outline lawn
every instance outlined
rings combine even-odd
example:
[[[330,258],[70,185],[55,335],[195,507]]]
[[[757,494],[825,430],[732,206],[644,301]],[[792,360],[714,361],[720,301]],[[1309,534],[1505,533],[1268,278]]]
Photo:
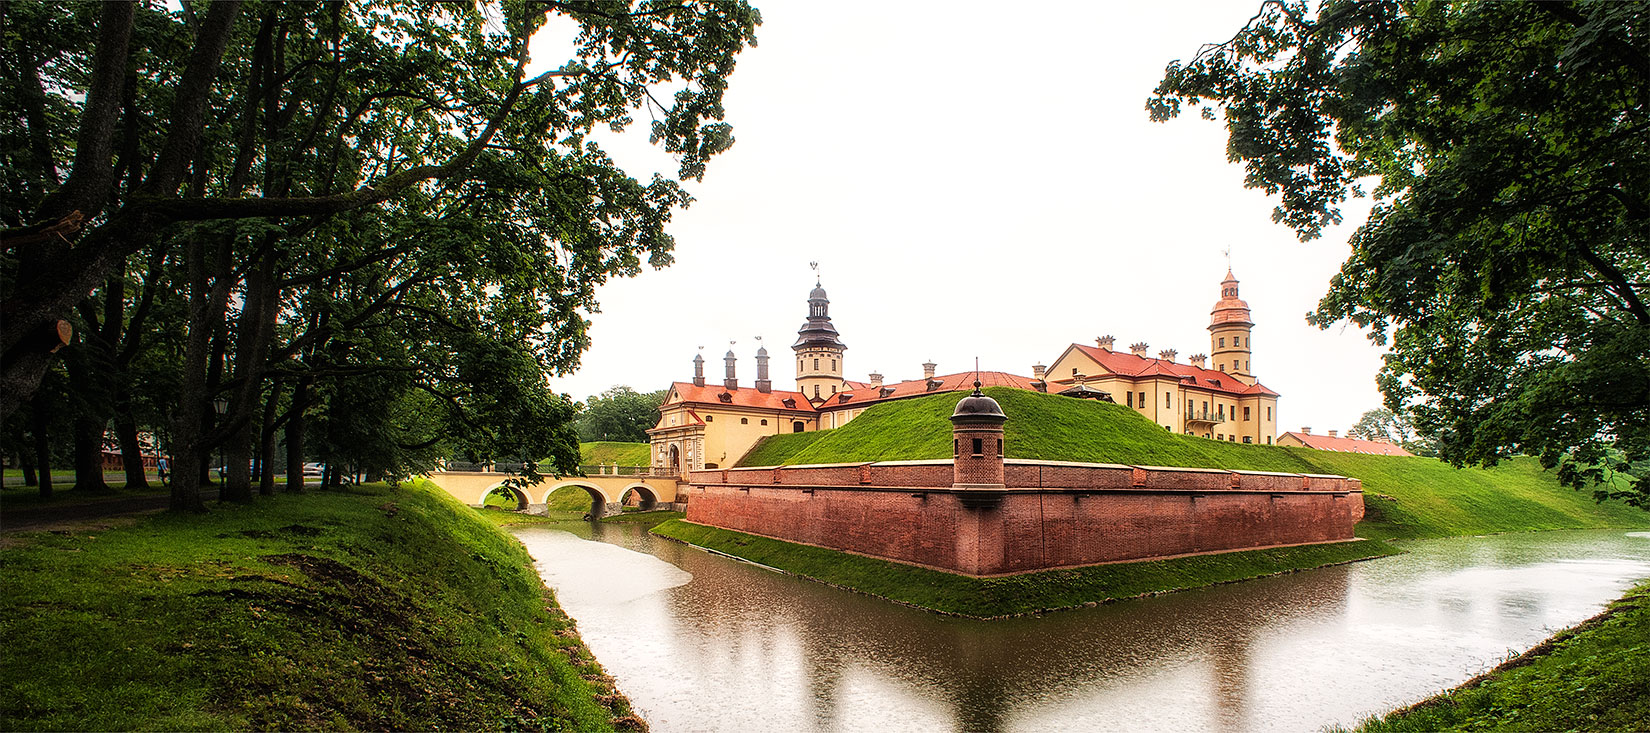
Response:
[[[0,636],[7,644],[0,668],[0,730],[493,729],[603,730],[630,723],[628,704],[614,690],[538,577],[520,543],[443,493],[422,482],[397,489],[380,485],[262,498],[250,505],[222,505],[203,515],[162,514],[95,529],[7,536],[0,587]]]

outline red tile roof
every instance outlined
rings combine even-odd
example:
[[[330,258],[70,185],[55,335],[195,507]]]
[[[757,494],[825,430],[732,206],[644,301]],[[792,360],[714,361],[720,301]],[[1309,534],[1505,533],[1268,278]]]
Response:
[[[672,391],[681,397],[679,401],[714,406],[728,405],[762,409],[814,412],[807,398],[800,392],[776,390],[766,393],[761,392],[753,387],[743,386],[736,390],[729,390],[720,384],[708,384],[702,388],[690,382],[674,382],[671,386]],[[782,401],[788,398],[795,400],[795,407],[786,407]],[[730,402],[723,402],[719,396],[724,393],[730,396]]]
[[[1157,376],[1175,377],[1184,382],[1190,379],[1200,388],[1232,395],[1265,395],[1276,396],[1280,394],[1260,384],[1249,385],[1224,372],[1128,353],[1118,352],[1074,343],[1071,347],[1080,351],[1108,370],[1119,375],[1134,378]],[[1062,377],[1059,382],[1066,383],[1070,379]],[[1085,375],[1092,379],[1101,375]]]
[[[917,396],[933,393],[971,390],[976,373],[971,371],[938,376],[933,379],[939,383],[933,390],[927,387],[928,380],[921,379],[898,382],[885,382],[881,388],[872,387],[868,384],[863,387],[829,396],[820,406],[820,410],[854,409],[885,401]],[[983,387],[1000,386],[1035,391],[1032,378],[1000,372],[981,371],[977,373]]]
[[[1413,454],[1399,446],[1390,443],[1341,437],[1334,437],[1297,432],[1285,432],[1278,438],[1293,437],[1307,447],[1319,450],[1393,456],[1413,456]]]

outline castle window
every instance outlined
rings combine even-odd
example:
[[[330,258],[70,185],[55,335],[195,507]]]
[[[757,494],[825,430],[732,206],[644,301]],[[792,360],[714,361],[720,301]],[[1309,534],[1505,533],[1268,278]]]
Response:
[[[763,419],[759,422],[761,426],[765,426],[769,424],[767,419]]]
[[[1218,371],[1224,372],[1225,367],[1225,363],[1219,363],[1218,366]]]
[[[1272,445],[1272,438],[1271,436],[1267,436],[1266,440],[1266,444],[1270,445],[1271,443]]]
[[[741,418],[741,424],[744,425],[748,425],[748,418]]]
[[[1216,434],[1215,440],[1224,440],[1224,434]]]
[[[818,357],[813,360],[813,369],[817,371],[820,367],[820,363]]]
[[[1235,434],[1231,436],[1228,436],[1228,442],[1236,442],[1236,438]]]
[[[837,362],[835,359],[831,359],[830,362],[831,367],[830,367],[833,372],[837,369]]]
[[[800,373],[804,368],[804,361],[799,358],[798,363],[797,369]]]
[[[805,428],[805,423],[800,421],[793,421],[793,432],[798,433],[804,432]]]
[[[706,423],[707,422],[711,422],[715,419],[713,415],[706,415],[704,419]]]
[[[1172,408],[1173,404],[1172,397],[1172,393],[1165,393],[1165,407],[1169,407]]]
[[[1266,409],[1266,418],[1268,421],[1272,420],[1272,407],[1268,406]]]
[[[1134,406],[1133,401],[1133,392],[1128,392],[1130,393],[1126,393],[1126,398],[1127,406],[1131,408]]]
[[[960,438],[954,440],[954,447],[953,456],[955,460],[960,454]]]
[[[1225,348],[1225,338],[1223,337],[1218,339],[1218,348]]]
[[[820,397],[820,386],[816,384],[813,387],[813,395],[816,399]]]
[[[837,393],[837,389],[836,385],[832,385],[831,388],[831,392],[833,395]]]
[[[1252,443],[1252,440],[1250,436],[1244,436],[1242,440],[1243,443],[1248,444]]]
[[[1074,377],[1078,376],[1078,368],[1074,367],[1073,369],[1072,367],[1072,376]]]
[[[1217,406],[1217,418],[1224,420],[1225,415],[1224,406],[1222,403]]]
[[[979,438],[973,438],[972,440],[973,456],[981,456],[983,453],[983,439]]]
[[[1250,414],[1250,407],[1246,406],[1243,409],[1243,420],[1248,421],[1251,419]]]
[[[1245,359],[1244,363],[1244,367],[1245,371],[1249,371],[1249,361]]]
[[[1146,393],[1143,391],[1139,392],[1139,397],[1138,401],[1141,408],[1143,409],[1147,403],[1146,397]]]

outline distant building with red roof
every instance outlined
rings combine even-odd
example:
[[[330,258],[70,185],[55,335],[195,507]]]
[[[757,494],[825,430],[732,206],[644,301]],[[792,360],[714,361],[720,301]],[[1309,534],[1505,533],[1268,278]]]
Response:
[[[681,471],[731,467],[766,435],[838,428],[876,404],[935,393],[969,390],[977,376],[983,386],[1001,386],[1110,401],[1129,407],[1171,431],[1233,442],[1271,444],[1275,436],[1277,394],[1253,378],[1250,363],[1250,319],[1247,304],[1238,297],[1237,280],[1228,272],[1209,324],[1215,367],[1206,368],[1201,353],[1180,364],[1171,349],[1149,358],[1146,343],[1135,344],[1129,353],[1112,351],[1113,338],[1102,336],[1094,347],[1072,343],[1049,368],[1034,366],[1032,378],[995,371],[936,375],[936,364],[925,362],[923,379],[888,383],[873,372],[865,382],[844,379],[846,346],[829,318],[827,293],[818,282],[808,297],[808,315],[792,348],[796,355],[796,391],[774,390],[769,375],[769,354],[764,346],[756,352],[757,377],[753,385],[741,386],[736,375],[736,355],[730,350],[725,356],[725,376],[720,386],[706,382],[703,356],[695,356],[693,381],[673,383],[660,407],[660,422],[649,431],[654,467]]]
[[[1281,445],[1310,448],[1320,450],[1390,456],[1410,456],[1414,455],[1398,445],[1383,441],[1371,441],[1338,436],[1337,431],[1331,429],[1328,435],[1313,435],[1310,427],[1304,427],[1298,432],[1292,431],[1284,433],[1278,437],[1277,444]]]

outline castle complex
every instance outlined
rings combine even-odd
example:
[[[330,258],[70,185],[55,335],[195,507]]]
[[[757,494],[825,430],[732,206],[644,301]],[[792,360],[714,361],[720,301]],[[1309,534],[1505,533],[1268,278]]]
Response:
[[[1205,366],[1210,357],[1197,353],[1181,363],[1172,349],[1150,358],[1147,343],[1135,343],[1127,354],[1113,350],[1113,337],[1100,337],[1093,346],[1071,343],[1049,367],[1034,365],[1031,378],[1000,372],[971,372],[937,375],[935,363],[923,363],[923,379],[887,383],[881,374],[869,374],[866,382],[844,379],[846,347],[830,319],[827,293],[818,283],[808,296],[808,314],[792,347],[796,360],[796,390],[775,390],[770,379],[768,350],[762,346],[756,353],[756,380],[742,387],[736,373],[736,356],[731,350],[724,356],[725,376],[719,385],[706,382],[703,356],[695,356],[692,382],[673,382],[660,409],[660,422],[649,431],[653,467],[675,473],[731,467],[765,435],[837,428],[876,404],[933,393],[966,391],[972,382],[1110,401],[1127,406],[1170,431],[1230,442],[1271,444],[1275,441],[1277,394],[1258,382],[1251,369],[1252,324],[1247,304],[1238,297],[1238,281],[1228,272],[1210,316],[1212,368]]]

